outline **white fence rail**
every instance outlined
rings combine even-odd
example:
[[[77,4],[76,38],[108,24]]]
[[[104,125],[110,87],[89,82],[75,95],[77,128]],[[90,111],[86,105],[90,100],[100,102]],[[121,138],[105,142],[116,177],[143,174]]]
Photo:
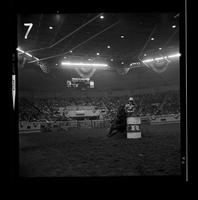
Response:
[[[108,128],[110,125],[110,120],[86,120],[80,121],[75,120],[71,121],[66,121],[46,122],[29,122],[23,121],[19,122],[19,133],[25,133],[40,132],[44,131],[63,130],[68,130],[68,128]],[[162,124],[179,123],[180,123],[180,114],[176,114],[178,115],[171,115],[151,116],[147,116],[141,117],[141,123],[144,124],[148,123],[152,125]]]

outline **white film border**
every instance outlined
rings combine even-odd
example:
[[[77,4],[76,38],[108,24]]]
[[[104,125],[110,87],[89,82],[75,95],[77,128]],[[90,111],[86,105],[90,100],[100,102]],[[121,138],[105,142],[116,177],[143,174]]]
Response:
[[[12,93],[13,105],[13,109],[15,109],[15,105],[16,91],[16,75],[12,75]]]

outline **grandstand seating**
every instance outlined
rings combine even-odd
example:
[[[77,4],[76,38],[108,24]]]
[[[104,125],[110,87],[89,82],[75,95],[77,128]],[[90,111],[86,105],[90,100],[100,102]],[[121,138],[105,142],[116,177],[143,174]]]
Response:
[[[95,106],[96,109],[106,109],[107,111],[103,119],[112,119],[115,115],[117,109],[121,104],[125,104],[127,101],[129,96],[124,96],[120,97],[83,97],[53,98],[25,98],[21,97],[19,100],[19,121],[38,121],[42,119],[51,120],[69,120],[62,116],[58,115],[56,107],[77,106]],[[178,91],[167,91],[165,92],[161,92],[146,94],[136,95],[134,96],[135,102],[137,106],[136,114],[139,116],[153,115],[168,114],[176,114],[180,112],[180,100]]]

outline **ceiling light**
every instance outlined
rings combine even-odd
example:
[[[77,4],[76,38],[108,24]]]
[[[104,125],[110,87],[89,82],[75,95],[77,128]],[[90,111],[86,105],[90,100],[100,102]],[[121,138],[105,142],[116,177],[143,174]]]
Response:
[[[123,34],[122,36],[121,34],[121,38],[124,38]]]
[[[178,57],[182,55],[180,53],[176,53],[178,54],[174,54],[167,57],[169,58]]]
[[[101,14],[100,19],[104,19],[104,16],[102,15]]]
[[[144,56],[147,56],[147,54],[144,54]]]
[[[56,67],[58,65],[56,62]]]
[[[154,38],[151,38],[151,40],[154,40]]]
[[[19,48],[17,48],[18,51],[22,53],[24,53],[24,51]]]
[[[107,64],[95,63],[81,63],[83,62],[79,63],[76,63],[72,62],[74,63],[70,62],[63,62],[60,64],[67,66],[80,66],[78,67],[86,66],[84,67],[88,66],[87,67],[93,66],[91,67],[107,67],[108,65]]]
[[[31,57],[32,57],[32,55],[26,52],[25,53],[25,54]]]
[[[172,28],[176,28],[176,25],[173,25]]]
[[[142,61],[143,63],[152,62],[154,60],[152,59],[149,59]]]
[[[163,57],[160,57],[153,59],[158,61],[159,60],[163,60],[165,58]]]
[[[107,48],[110,48],[110,46],[107,46]]]
[[[175,54],[173,54],[168,56],[155,58],[156,59],[149,59],[142,61],[144,63],[151,62],[155,60],[160,60],[168,58],[172,58],[181,56],[181,54],[179,53]]]
[[[71,53],[72,53],[72,50],[68,51]]]
[[[113,61],[113,59],[110,59],[110,61]]]
[[[51,26],[49,26],[49,29],[53,29],[53,27]]]
[[[162,48],[159,48],[159,50],[162,50]]]
[[[95,54],[98,55],[100,55],[100,53]]]
[[[124,64],[124,62],[121,62],[121,64]]]

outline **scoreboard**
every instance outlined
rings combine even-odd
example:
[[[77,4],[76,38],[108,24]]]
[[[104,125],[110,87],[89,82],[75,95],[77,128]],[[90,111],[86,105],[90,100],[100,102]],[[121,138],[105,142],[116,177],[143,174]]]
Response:
[[[94,81],[91,81],[90,78],[72,78],[72,80],[67,80],[67,88],[74,88],[83,89],[94,88]]]

